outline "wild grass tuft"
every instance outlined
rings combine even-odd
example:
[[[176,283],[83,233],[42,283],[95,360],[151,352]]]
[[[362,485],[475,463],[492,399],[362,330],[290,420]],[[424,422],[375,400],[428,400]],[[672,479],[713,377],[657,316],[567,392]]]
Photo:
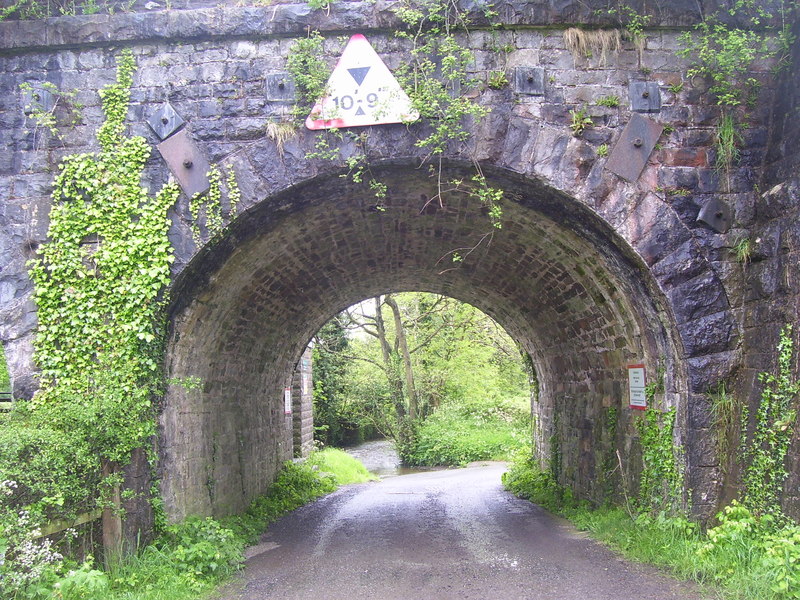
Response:
[[[338,485],[345,485],[353,483],[360,483],[377,480],[378,477],[370,473],[362,463],[342,450],[334,448],[328,448],[313,453],[305,463],[313,469],[318,469],[319,472],[331,474]]]

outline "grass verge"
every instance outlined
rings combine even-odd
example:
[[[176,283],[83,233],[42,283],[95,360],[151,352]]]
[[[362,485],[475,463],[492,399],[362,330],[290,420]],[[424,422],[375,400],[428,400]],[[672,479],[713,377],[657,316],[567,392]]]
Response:
[[[623,554],[626,558],[663,567],[679,578],[693,580],[709,587],[710,593],[727,599],[746,600],[800,600],[800,525],[769,515],[757,516],[736,501],[718,514],[715,520],[717,525],[704,531],[698,524],[680,516],[630,512],[622,508],[609,506],[594,509],[574,501],[569,493],[555,483],[551,475],[536,468],[530,460],[517,460],[503,477],[504,486],[517,496],[527,499],[569,519],[579,528]]]

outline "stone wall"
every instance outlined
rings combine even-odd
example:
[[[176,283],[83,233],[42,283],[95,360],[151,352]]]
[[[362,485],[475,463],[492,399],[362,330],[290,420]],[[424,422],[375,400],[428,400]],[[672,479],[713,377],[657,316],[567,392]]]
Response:
[[[293,434],[293,451],[295,459],[307,457],[313,448],[313,435],[314,431],[313,420],[313,378],[312,353],[310,345],[303,353],[294,371],[292,380]]]
[[[775,331],[786,318],[785,300],[797,301],[796,234],[784,209],[796,211],[797,198],[776,191],[757,201],[751,185],[760,181],[772,133],[771,182],[779,183],[793,167],[782,162],[779,146],[795,126],[781,106],[772,112],[777,89],[766,63],[754,75],[764,82],[742,166],[723,188],[713,167],[713,134],[718,112],[710,105],[704,82],[685,78],[686,62],[677,58],[679,28],[694,21],[696,7],[673,2],[661,12],[641,57],[630,43],[602,65],[599,57],[574,57],[565,46],[561,24],[572,21],[597,22],[590,3],[516,3],[499,6],[505,30],[477,29],[460,41],[476,50],[475,76],[486,81],[492,71],[505,70],[512,84],[496,91],[482,85],[473,96],[493,110],[485,120],[471,125],[472,141],[447,150],[444,180],[469,179],[478,160],[492,185],[505,190],[503,228],[492,233],[480,204],[464,192],[446,194],[443,205],[427,202],[440,191],[421,163],[425,153],[414,143],[427,132],[425,123],[368,128],[368,157],[374,173],[390,187],[385,210],[378,210],[369,189],[342,178],[343,164],[306,159],[316,137],[301,127],[281,148],[267,133],[268,123],[287,120],[291,105],[265,97],[266,77],[284,72],[293,41],[314,26],[326,32],[325,57],[331,67],[343,48],[342,31],[362,31],[392,69],[408,59],[408,44],[387,33],[397,22],[387,3],[345,2],[327,14],[294,4],[52,19],[43,25],[0,23],[0,122],[7,151],[0,159],[0,191],[7,200],[0,209],[0,337],[7,348],[16,394],[27,398],[36,387],[30,353],[35,317],[24,263],[45,238],[52,170],[63,154],[94,149],[93,134],[101,120],[97,88],[114,80],[114,45],[132,46],[138,64],[129,119],[131,132],[158,141],[145,122],[167,99],[188,122],[187,130],[211,162],[236,173],[243,199],[223,236],[195,245],[186,197],[173,209],[171,237],[176,250],[167,369],[173,377],[200,376],[202,390],[169,389],[161,418],[159,470],[169,516],[236,512],[267,487],[280,463],[293,455],[292,419],[284,414],[283,395],[308,339],[330,317],[349,304],[380,293],[409,290],[435,291],[470,302],[496,318],[531,353],[542,390],[532,409],[539,422],[538,450],[546,461],[551,438],[559,440],[561,480],[592,499],[604,495],[603,458],[619,449],[631,480],[638,473],[638,439],[627,403],[626,365],[644,362],[651,377],[666,373],[657,406],[679,411],[675,443],[684,445],[694,512],[706,516],[716,508],[722,483],[707,392],[721,380],[733,380],[752,396],[752,374],[774,358]],[[672,129],[662,136],[637,182],[628,182],[606,170],[601,144],[614,148],[631,116],[629,83],[656,83],[663,107],[647,117]],[[22,111],[21,83],[46,81],[77,93],[83,120],[71,127],[60,107],[62,140],[34,130]],[[719,197],[734,209],[734,229],[721,235],[696,219],[701,207]],[[746,232],[760,239],[758,251],[773,258],[754,261],[743,270],[730,248]],[[543,89],[533,94],[520,87],[517,69],[543,69]],[[169,174],[156,152],[148,163],[145,185],[158,189]],[[581,136],[572,135],[570,110],[587,109],[595,124]],[[462,265],[448,263],[449,253],[484,240]],[[612,407],[620,413],[618,433],[612,440],[605,422]],[[622,99],[619,107],[599,106],[598,99],[614,95]],[[344,142],[343,157],[359,152],[353,140]],[[772,205],[780,233],[763,209]]]
[[[789,324],[794,326],[793,338],[796,351],[794,370],[796,376],[800,371],[800,241],[800,144],[800,59],[800,44],[795,44],[790,59],[790,66],[780,74],[771,117],[769,152],[763,157],[763,173],[759,182],[760,194],[756,197],[752,220],[744,233],[756,242],[752,261],[741,267],[740,279],[745,358],[737,383],[737,391],[752,407],[756,407],[762,388],[757,379],[759,372],[776,370],[776,348],[780,329]],[[795,434],[787,465],[790,474],[786,484],[785,510],[800,520],[800,427],[795,427]],[[800,21],[794,27],[794,36],[800,36]]]

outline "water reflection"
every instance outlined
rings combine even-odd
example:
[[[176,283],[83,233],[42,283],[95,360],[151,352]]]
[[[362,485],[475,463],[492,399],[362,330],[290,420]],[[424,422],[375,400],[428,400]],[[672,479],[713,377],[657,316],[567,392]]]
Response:
[[[347,453],[361,461],[371,473],[375,474],[382,478],[414,473],[436,470],[436,468],[428,467],[410,467],[402,466],[399,456],[392,440],[377,440],[364,443],[358,446],[344,449]]]

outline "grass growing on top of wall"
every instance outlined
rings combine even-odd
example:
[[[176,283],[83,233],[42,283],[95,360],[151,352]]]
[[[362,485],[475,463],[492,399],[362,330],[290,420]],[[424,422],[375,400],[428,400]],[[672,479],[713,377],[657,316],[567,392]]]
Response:
[[[662,512],[658,513],[629,511],[621,507],[606,506],[595,508],[574,501],[570,493],[557,485],[550,473],[541,471],[528,459],[516,461],[503,477],[504,486],[516,495],[527,499],[569,519],[579,528],[633,560],[653,564],[667,569],[676,577],[714,586],[724,598],[747,600],[784,600],[800,598],[800,527],[796,524],[780,525],[770,514],[759,517],[740,504],[734,503],[721,512],[716,519],[717,525],[704,532],[698,524],[679,516],[667,516]]]

